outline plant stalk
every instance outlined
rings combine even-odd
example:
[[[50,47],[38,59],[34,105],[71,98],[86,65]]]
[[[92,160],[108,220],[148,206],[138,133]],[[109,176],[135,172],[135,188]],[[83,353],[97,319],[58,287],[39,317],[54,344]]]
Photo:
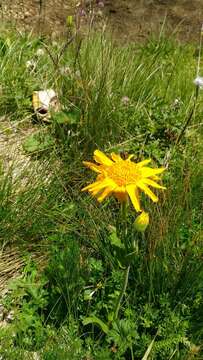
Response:
[[[124,279],[122,288],[117,301],[114,315],[114,319],[115,321],[118,317],[119,310],[123,299],[124,294],[125,294],[128,282],[130,267],[130,266],[129,264],[125,271]]]

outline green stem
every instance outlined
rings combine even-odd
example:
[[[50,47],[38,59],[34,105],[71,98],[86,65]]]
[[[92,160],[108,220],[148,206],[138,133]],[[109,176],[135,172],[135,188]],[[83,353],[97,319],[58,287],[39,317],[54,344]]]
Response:
[[[127,252],[128,252],[127,237],[127,229],[128,231],[127,226],[127,202],[123,202],[121,205],[121,216],[122,232],[122,236],[126,251]]]
[[[131,360],[134,360],[133,348],[131,344],[130,350],[131,352]]]
[[[123,202],[121,205],[121,218],[122,230],[121,230],[123,238],[123,242],[125,246],[126,255],[128,253],[127,234],[127,202]],[[128,282],[130,266],[129,264],[125,270],[125,271],[122,288],[119,295],[116,305],[113,319],[116,320],[118,317],[119,310],[123,299],[124,294],[125,294]]]
[[[125,294],[128,282],[130,266],[129,264],[125,271],[124,279],[122,288],[117,301],[114,315],[114,319],[115,321],[118,317],[119,310],[121,305],[121,303],[123,299],[124,294]]]
[[[122,202],[121,205],[121,214],[122,218],[126,223],[127,217],[127,202],[125,201],[126,202]]]

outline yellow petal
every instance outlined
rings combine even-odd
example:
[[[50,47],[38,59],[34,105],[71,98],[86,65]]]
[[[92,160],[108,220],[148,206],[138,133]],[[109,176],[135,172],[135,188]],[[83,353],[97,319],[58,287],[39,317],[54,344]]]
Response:
[[[110,166],[113,165],[112,159],[111,161],[104,153],[103,153],[99,150],[95,150],[94,153],[94,160],[98,163],[104,165]]]
[[[130,154],[132,155],[129,155],[127,159],[128,161],[131,160],[132,157],[133,159],[134,155],[135,154]]]
[[[82,191],[90,190],[91,188],[94,189],[92,188],[99,186],[97,185],[101,184],[101,181],[97,181],[93,183],[88,185],[81,190]]]
[[[142,190],[151,198],[153,202],[157,202],[158,200],[158,198],[145,184],[141,181],[137,183],[137,186]]]
[[[104,174],[103,176],[103,171],[101,174],[97,175],[97,176],[96,180],[99,181],[100,179],[100,181],[105,179]]]
[[[109,187],[105,189],[99,197],[97,197],[97,200],[100,202],[102,202],[107,196],[111,194],[113,189],[112,189]]]
[[[151,159],[147,159],[145,160],[144,160],[140,162],[137,163],[137,166],[142,167],[147,164],[151,162]]]
[[[100,165],[97,165],[93,163],[85,161],[83,161],[83,163],[85,166],[98,173],[101,173],[101,170]]]
[[[102,193],[106,186],[104,186],[106,185],[102,186],[92,189],[94,190],[90,190],[88,191],[92,194],[91,195],[96,197]]]
[[[100,185],[96,186],[93,188],[89,189],[89,191],[94,197],[98,192],[103,191],[104,188],[106,188],[106,185],[103,181]]]
[[[92,190],[88,191],[92,194],[90,195],[97,197],[99,193],[100,195],[103,190],[103,188],[95,188],[95,189],[91,191]]]
[[[119,154],[111,153],[111,157],[113,161],[117,162],[122,161],[122,159]]]
[[[165,189],[167,188],[158,184],[154,181],[148,178],[144,178],[143,181],[144,183],[158,189]]]
[[[154,176],[150,176],[151,179],[158,181],[162,180],[161,179],[159,176],[155,175]]]
[[[141,211],[139,199],[139,195],[137,189],[138,188],[134,185],[130,185],[126,186],[126,189],[131,200],[134,207],[137,212]]]
[[[147,167],[142,167],[140,170],[142,174],[142,177],[151,177],[158,174],[163,173],[161,172],[165,171],[165,168],[160,168],[154,169]]]
[[[116,184],[110,179],[103,179],[105,180],[101,181],[97,184],[90,188],[89,187],[89,192],[91,192],[91,194],[95,196],[97,193],[101,191],[105,188],[110,188],[112,191],[112,188],[115,188]]]

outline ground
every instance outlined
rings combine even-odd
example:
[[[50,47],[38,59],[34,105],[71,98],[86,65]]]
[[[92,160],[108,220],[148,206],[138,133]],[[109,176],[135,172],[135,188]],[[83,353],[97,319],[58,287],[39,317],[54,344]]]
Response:
[[[83,7],[86,11],[86,17],[88,17],[90,7],[93,2],[96,22],[107,21],[108,26],[118,39],[135,41],[145,39],[152,31],[160,32],[163,23],[165,23],[169,33],[178,33],[178,37],[182,40],[186,41],[191,40],[198,41],[198,35],[200,31],[201,23],[203,16],[203,0],[112,0],[95,1],[87,0],[80,1],[72,0],[8,0],[4,0],[1,6],[1,14],[2,18],[14,22],[21,27],[29,30],[34,27],[38,32],[47,33],[54,35],[58,35],[65,30],[67,16],[75,13],[80,6],[79,4],[83,2]],[[86,21],[84,15],[83,24]]]

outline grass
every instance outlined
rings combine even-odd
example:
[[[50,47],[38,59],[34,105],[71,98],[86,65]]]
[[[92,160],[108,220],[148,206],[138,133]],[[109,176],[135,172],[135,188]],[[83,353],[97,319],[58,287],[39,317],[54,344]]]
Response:
[[[74,40],[55,63],[63,43],[51,44],[48,39],[39,39],[27,34],[15,34],[5,31],[0,40],[0,79],[2,95],[0,99],[0,117],[7,119],[19,129],[31,128],[35,131],[46,132],[53,140],[44,147],[37,144],[33,153],[26,148],[31,160],[27,168],[16,177],[12,174],[16,166],[5,171],[3,164],[0,177],[1,221],[2,270],[13,268],[3,256],[14,247],[20,249],[23,275],[10,283],[10,293],[3,299],[4,311],[3,319],[12,311],[15,319],[0,329],[0,353],[3,359],[32,359],[37,356],[42,360],[64,359],[144,359],[158,360],[167,359],[201,359],[203,355],[203,310],[202,219],[202,180],[202,93],[196,100],[193,80],[196,75],[196,62],[193,45],[183,45],[162,36],[158,39],[150,39],[145,45],[131,45],[123,47],[115,43],[104,34],[89,34],[88,38]],[[116,321],[112,321],[112,315],[122,286],[123,270],[118,264],[116,248],[112,243],[113,229],[118,225],[119,203],[112,199],[100,204],[80,190],[93,176],[81,166],[83,160],[91,159],[95,147],[107,152],[133,153],[135,161],[151,157],[155,166],[166,164],[169,151],[171,155],[163,181],[168,189],[161,194],[157,206],[143,197],[142,202],[150,215],[150,224],[144,238],[139,238],[139,254],[132,259],[128,286]],[[52,87],[57,92],[62,108],[57,117],[53,113],[51,123],[47,125],[41,124],[34,119],[31,98],[33,91]],[[182,137],[177,140],[194,107],[195,101],[195,111]],[[128,219],[128,227],[137,216],[131,208]],[[33,70],[26,67],[26,62],[33,59],[35,63]],[[44,48],[44,54],[36,55],[39,48]],[[132,231],[128,237],[133,239],[136,233]],[[2,277],[10,278],[8,270]]]

